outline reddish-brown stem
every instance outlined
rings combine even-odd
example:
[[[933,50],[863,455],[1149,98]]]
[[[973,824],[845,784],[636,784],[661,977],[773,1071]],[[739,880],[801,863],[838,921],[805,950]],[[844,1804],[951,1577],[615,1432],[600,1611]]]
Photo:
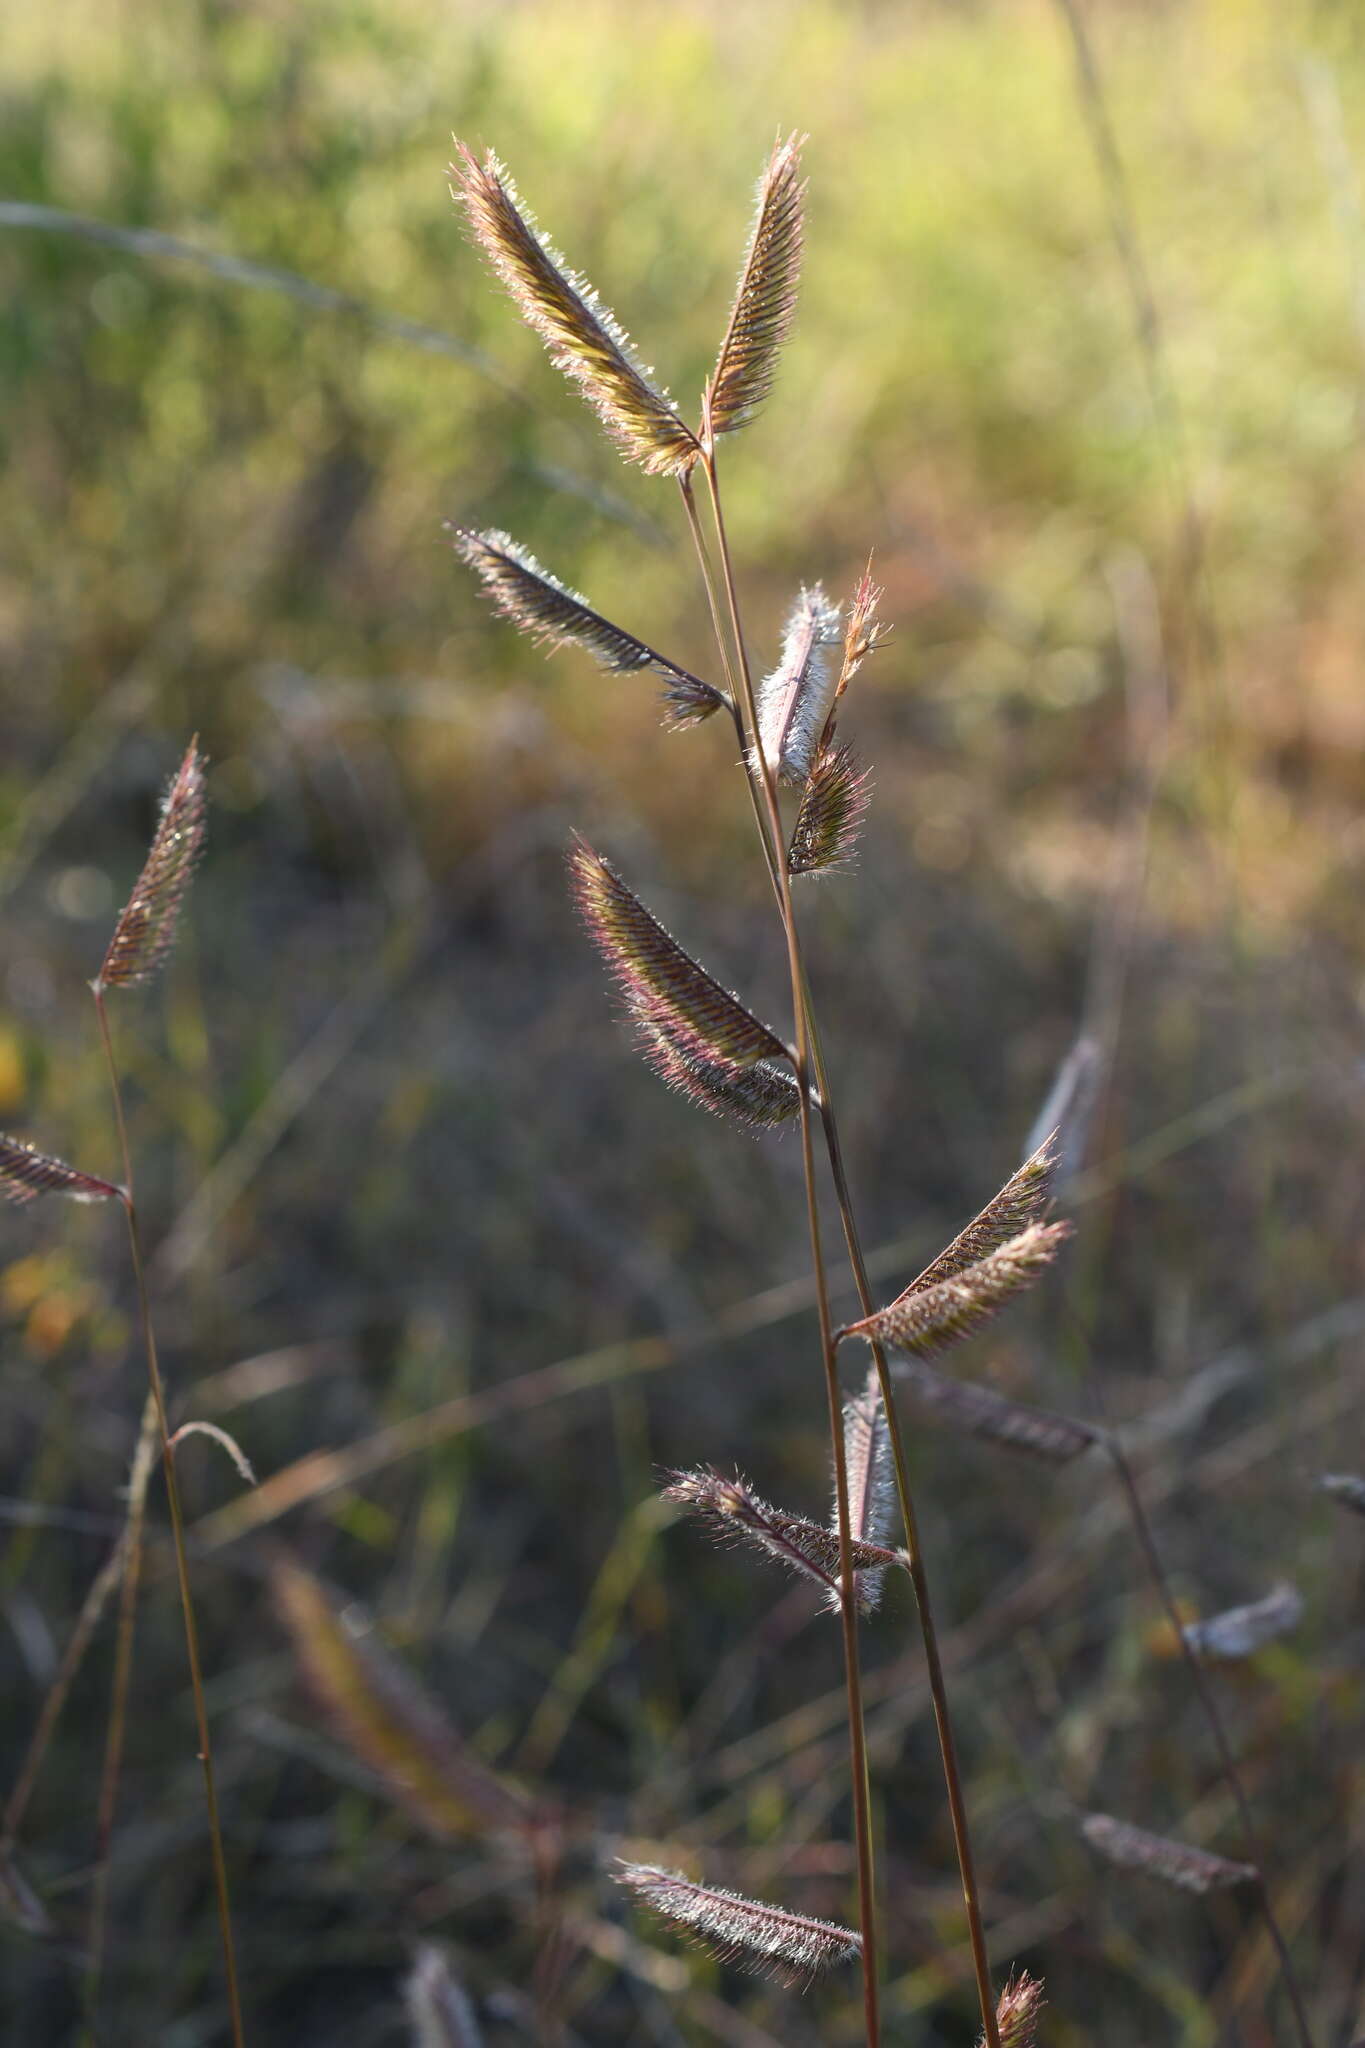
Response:
[[[95,983],[93,992],[113,1101],[124,1175],[124,1205],[150,1389],[159,1435],[183,1620],[200,1758],[203,1770],[214,1881],[220,1926],[233,2048],[244,2048],[245,2041],[227,1875],[215,1781],[197,1625],[190,1580],[183,1519],[162,1380],[148,1298],[144,1264],[134,1198],[132,1168],[121,1090],[101,984]]]

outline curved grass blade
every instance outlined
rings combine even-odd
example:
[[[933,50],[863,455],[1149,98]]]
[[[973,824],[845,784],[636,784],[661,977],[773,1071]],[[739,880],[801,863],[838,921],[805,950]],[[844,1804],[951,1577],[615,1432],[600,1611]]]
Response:
[[[657,1913],[693,1937],[717,1957],[794,1984],[806,1982],[835,1965],[858,1959],[863,1946],[859,1934],[827,1921],[792,1913],[720,1888],[696,1884],[676,1872],[648,1865],[623,1864],[616,1877]]]
[[[1103,1813],[1086,1814],[1081,1823],[1081,1832],[1090,1845],[1117,1866],[1142,1872],[1174,1887],[1201,1895],[1260,1881],[1260,1871],[1252,1864],[1233,1861],[1142,1829]]]
[[[105,988],[132,985],[147,980],[159,969],[174,943],[180,909],[202,847],[205,827],[204,763],[198,753],[197,738],[192,740],[164,799],[158,825],[148,856],[128,903],[121,913],[93,988],[97,995]]]
[[[725,335],[709,385],[706,415],[713,435],[735,431],[750,423],[772,390],[779,355],[795,310],[802,251],[805,184],[800,175],[800,149],[805,138],[794,134],[776,144],[758,184],[753,225]]]
[[[759,742],[774,773],[790,783],[808,782],[834,700],[836,681],[830,652],[840,641],[840,612],[819,585],[802,587],[787,619],[780,662],[759,685],[757,704]]]
[[[644,1024],[665,1026],[679,1055],[715,1059],[743,1067],[761,1059],[782,1061],[789,1057],[784,1042],[686,953],[608,864],[586,842],[576,838],[569,853],[572,889],[583,921],[616,980],[631,1014]]]
[[[893,1303],[841,1331],[840,1336],[859,1335],[871,1342],[881,1342],[920,1357],[930,1357],[973,1334],[1003,1308],[1010,1299],[1042,1277],[1070,1230],[1070,1224],[1033,1225],[957,1275],[929,1286],[917,1285]]]
[[[670,1482],[662,1491],[662,1497],[699,1515],[717,1540],[746,1542],[820,1586],[828,1604],[837,1610],[840,1603],[840,1564],[838,1536],[808,1518],[774,1507],[755,1492],[739,1474],[729,1480],[710,1467],[670,1473]],[[888,1566],[900,1562],[899,1553],[877,1542],[856,1540],[851,1548],[856,1572],[881,1576]]]
[[[451,165],[452,196],[463,211],[473,238],[513,299],[522,317],[541,337],[557,367],[577,383],[625,457],[652,473],[684,474],[701,454],[698,441],[636,354],[624,330],[583,278],[569,270],[524,207],[506,170],[490,150],[481,163],[471,149],[457,141],[457,162]]]
[[[532,554],[500,529],[475,530],[448,523],[446,529],[459,556],[477,574],[496,609],[537,643],[553,647],[570,644],[584,648],[604,671],[621,675],[651,669],[665,679],[666,722],[675,728],[699,722],[730,703],[726,694],[672,662],[594,610],[581,595],[558,581]]]
[[[270,1575],[275,1608],[287,1631],[304,1684],[346,1745],[370,1767],[395,1803],[405,1809],[423,1830],[441,1840],[493,1832],[523,1832],[535,1818],[525,1796],[491,1771],[467,1746],[435,1702],[372,1635],[356,1635],[317,1579],[287,1558],[276,1558]]]
[[[1304,1600],[1294,1585],[1284,1582],[1274,1587],[1262,1600],[1228,1609],[1214,1616],[1183,1626],[1184,1639],[1197,1656],[1216,1661],[1238,1661],[1254,1655],[1264,1645],[1293,1630],[1303,1618]]]
[[[791,876],[827,874],[847,865],[853,857],[870,798],[870,772],[859,767],[851,748],[826,746],[819,753],[806,786],[789,846],[788,867]]]
[[[908,1296],[958,1275],[1043,1217],[1051,1198],[1057,1157],[1055,1131],[1029,1156],[989,1202],[904,1292]]]
[[[123,1190],[97,1177],[86,1174],[49,1155],[43,1154],[20,1140],[0,1133],[0,1194],[14,1204],[25,1204],[44,1194],[58,1194],[83,1203],[123,1198]]]

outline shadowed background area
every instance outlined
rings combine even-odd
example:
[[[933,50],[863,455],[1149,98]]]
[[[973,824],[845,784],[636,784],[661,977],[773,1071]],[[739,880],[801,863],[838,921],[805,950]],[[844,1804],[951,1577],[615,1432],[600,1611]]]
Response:
[[[858,868],[805,889],[803,920],[859,1211],[879,1281],[894,1294],[1008,1175],[1078,1034],[1095,1048],[1063,1204],[1077,1235],[1047,1287],[961,1355],[961,1373],[1041,1406],[1125,1426],[1174,1589],[1191,1618],[1297,1585],[1304,1617],[1257,1658],[1213,1671],[1322,2048],[1365,2031],[1361,1765],[1364,1523],[1315,1487],[1323,1471],[1361,1471],[1365,751],[1362,398],[1365,387],[1365,20],[1351,4],[656,5],[56,4],[7,21],[0,98],[0,356],[6,535],[0,566],[0,1124],[103,1175],[117,1157],[87,981],[144,853],[160,790],[195,730],[211,760],[209,844],[170,975],[114,1014],[173,1413],[230,1429],[263,1483],[249,1493],[210,1440],[182,1450],[251,2041],[392,2048],[410,2038],[400,1985],[419,1941],[445,1943],[495,2047],[537,2038],[536,1998],[570,2044],[852,2044],[861,2038],[851,1976],[794,1999],[660,1939],[609,1881],[623,1852],[839,1919],[853,1913],[838,1638],[809,1597],[669,1521],[657,1469],[712,1461],[792,1508],[827,1513],[827,1453],[796,1140],[741,1137],[664,1091],[635,1056],[566,899],[563,847],[582,829],[721,978],[787,1029],[784,957],[728,732],[662,733],[652,684],[539,653],[491,617],[440,522],[505,527],[609,615],[704,676],[716,668],[674,487],[624,468],[462,239],[443,178],[451,131],[498,153],[690,414],[722,331],[757,175],[778,128],[809,131],[807,261],[800,314],[773,401],[724,455],[728,511],[756,660],[767,666],[802,580],[847,597],[872,550],[896,636],[855,681],[841,728],[876,774]],[[1291,2037],[1269,1947],[1245,1897],[1190,1898],[1104,1866],[1075,1825],[1093,1807],[1238,1858],[1247,1850],[1111,1477],[1087,1458],[1061,1471],[954,1434],[906,1397],[995,1955],[1047,1976],[1049,2043],[1258,2047]],[[0,1794],[6,1797],[87,1588],[114,1541],[143,1392],[125,1247],[110,1213],[41,1206],[0,1216]],[[192,1723],[159,1486],[138,1629],[100,2040],[208,2044],[227,2038]],[[975,2005],[920,1648],[900,1587],[865,1632],[889,1962],[888,2041],[970,2044]],[[107,1616],[76,1679],[0,1885],[0,1999],[16,2042],[73,2044],[114,1640]],[[395,1659],[449,1723],[420,1771],[402,1733],[367,1720],[359,1654]],[[540,1891],[506,1832],[504,1777],[564,1818]]]

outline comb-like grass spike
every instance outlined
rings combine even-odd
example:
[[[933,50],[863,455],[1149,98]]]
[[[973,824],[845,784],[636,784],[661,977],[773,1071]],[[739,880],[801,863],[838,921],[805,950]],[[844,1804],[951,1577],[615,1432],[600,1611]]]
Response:
[[[1033,2048],[1038,2021],[1044,2004],[1043,1983],[1024,1971],[1010,1977],[1001,1993],[996,2010],[996,2021],[1001,2048]],[[977,2048],[985,2048],[983,2034]]]
[[[856,1544],[883,1545],[890,1523],[894,1494],[891,1467],[889,1430],[875,1367],[870,1370],[863,1391],[843,1404],[843,1427],[850,1528]],[[879,1605],[885,1574],[885,1564],[859,1568],[857,1578],[859,1609],[866,1614]],[[837,1501],[831,1517],[831,1530],[837,1535]]]
[[[625,1863],[617,1874],[617,1881],[631,1889],[657,1913],[698,1940],[715,1956],[752,1970],[769,1973],[788,1983],[806,1983],[828,1968],[857,1959],[863,1950],[860,1935],[836,1924],[786,1911],[720,1888],[695,1883],[676,1872],[654,1866]]]
[[[986,1387],[942,1373],[922,1358],[898,1358],[893,1369],[927,1408],[964,1433],[1057,1464],[1068,1463],[1102,1440],[1100,1431],[1081,1420],[1020,1404]]]
[[[704,1052],[692,1035],[677,1028],[670,1017],[644,1009],[636,1014],[639,1042],[647,1061],[667,1085],[710,1111],[753,1131],[777,1127],[798,1114],[800,1106],[799,1086],[789,1068],[763,1058],[745,1065]]]
[[[662,1498],[697,1513],[720,1540],[743,1540],[819,1585],[832,1609],[840,1605],[840,1561],[838,1535],[807,1518],[775,1507],[761,1498],[738,1474],[732,1480],[706,1467],[672,1473]],[[879,1581],[888,1566],[900,1561],[899,1553],[875,1541],[854,1540],[852,1556],[862,1598],[862,1579],[875,1572]]]
[[[111,1183],[79,1171],[53,1156],[41,1153],[18,1139],[0,1133],[0,1194],[15,1204],[25,1204],[44,1194],[58,1194],[79,1202],[90,1202],[122,1198],[123,1191]]]
[[[819,585],[802,587],[787,619],[780,661],[759,686],[757,702],[759,741],[773,772],[788,782],[807,783],[824,734],[837,682],[830,655],[840,638],[840,612]]]
[[[800,147],[805,138],[794,134],[775,146],[758,185],[754,220],[724,340],[708,388],[707,415],[713,435],[736,431],[753,419],[772,389],[780,350],[788,332],[795,309],[802,251],[804,183],[800,175]]]
[[[523,205],[506,170],[490,150],[481,163],[472,150],[457,141],[457,162],[451,165],[452,195],[463,211],[473,237],[528,324],[541,336],[555,364],[578,384],[623,455],[652,473],[685,474],[701,453],[698,441],[630,344],[628,336],[585,279],[568,269]]]
[[[905,1294],[916,1293],[957,1275],[1009,1241],[1044,1215],[1051,1198],[1056,1159],[1055,1133],[1046,1137],[977,1215],[914,1281]]]
[[[819,753],[804,792],[789,848],[788,866],[791,876],[825,874],[847,865],[853,856],[869,800],[869,772],[860,768],[850,748],[826,746]]]
[[[496,609],[537,643],[555,647],[573,643],[588,653],[604,671],[622,675],[650,669],[665,679],[666,722],[674,726],[696,723],[729,704],[724,693],[670,660],[593,609],[585,598],[552,575],[532,554],[500,529],[477,530],[447,523],[454,549],[479,578]]]
[[[179,912],[202,846],[205,826],[204,764],[193,739],[166,793],[152,844],[133,892],[119,917],[94,986],[97,995],[103,988],[132,985],[149,979],[159,968],[174,944]]]
[[[893,1346],[916,1356],[929,1357],[966,1338],[990,1320],[1015,1295],[1038,1280],[1051,1263],[1062,1241],[1071,1233],[1069,1224],[1032,1225],[974,1264],[933,1285],[916,1284],[892,1304],[847,1327],[840,1335],[854,1335]]]
[[[1081,1820],[1081,1833],[1094,1849],[1115,1865],[1147,1874],[1176,1888],[1200,1894],[1259,1882],[1260,1873],[1255,1864],[1236,1862],[1153,1833],[1104,1813],[1089,1813]]]

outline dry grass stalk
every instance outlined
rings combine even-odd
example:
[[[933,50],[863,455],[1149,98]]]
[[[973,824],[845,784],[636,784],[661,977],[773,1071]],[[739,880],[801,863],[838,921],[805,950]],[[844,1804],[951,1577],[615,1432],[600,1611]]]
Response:
[[[569,270],[522,203],[507,172],[490,150],[481,163],[472,150],[457,140],[457,161],[451,165],[452,195],[464,215],[472,237],[511,296],[522,318],[540,335],[557,367],[577,383],[625,457],[653,473],[685,474],[699,458],[700,444],[632,347],[626,332],[584,278]]]
[[[648,1865],[623,1864],[617,1878],[660,1915],[698,1940],[713,1955],[789,1983],[807,1982],[831,1967],[857,1959],[863,1946],[858,1934],[831,1922],[792,1913],[720,1888],[696,1884],[678,1873]]]
[[[833,668],[832,650],[841,643],[841,614],[819,585],[802,587],[787,619],[780,661],[758,687],[757,708],[759,742],[771,771],[782,780],[803,784],[810,778],[833,704],[838,678]]]
[[[806,138],[794,135],[777,143],[758,184],[753,225],[724,339],[707,389],[705,415],[712,435],[737,431],[752,420],[772,390],[781,348],[795,314],[802,252],[805,183],[800,176],[800,147]]]
[[[447,524],[456,551],[479,578],[496,609],[536,642],[553,648],[572,643],[582,648],[608,673],[623,674],[651,670],[664,678],[665,723],[675,730],[698,723],[730,704],[723,692],[674,663],[594,610],[581,595],[565,586],[507,534],[494,528],[480,531]]]
[[[908,1384],[919,1401],[934,1413],[964,1433],[1057,1464],[1065,1464],[1102,1441],[1102,1433],[1084,1421],[1021,1404],[976,1383],[947,1376],[924,1360],[908,1358],[896,1361],[895,1376]]]
[[[825,745],[818,754],[804,792],[788,851],[788,869],[792,876],[826,874],[847,866],[853,857],[870,800],[870,777],[849,747]]]
[[[808,1518],[774,1507],[760,1497],[739,1475],[729,1480],[710,1467],[672,1473],[662,1498],[696,1512],[719,1540],[743,1540],[819,1585],[830,1607],[841,1604],[840,1559],[837,1531],[831,1532]],[[865,1579],[875,1573],[878,1584],[887,1567],[901,1561],[896,1551],[874,1541],[857,1540],[853,1546],[853,1559],[858,1572],[860,1604],[868,1612]]]
[[[996,2018],[1001,2048],[1033,2048],[1038,2023],[1044,2003],[1043,1983],[1024,1971],[1011,1977],[1002,1991],[997,2008]]]
[[[1347,1508],[1358,1514],[1365,1515],[1365,1477],[1338,1473],[1322,1475],[1318,1481],[1319,1488]]]
[[[191,743],[166,793],[151,848],[130,899],[119,917],[94,986],[97,994],[104,988],[134,985],[155,975],[174,944],[180,910],[203,844],[205,824],[204,764],[195,738]]]
[[[282,1555],[271,1567],[271,1589],[277,1612],[288,1633],[304,1684],[347,1746],[369,1766],[394,1802],[407,1811],[423,1830],[439,1839],[524,1832],[533,1822],[533,1811],[523,1795],[476,1758],[432,1699],[373,1636],[357,1637],[317,1579]]]
[[[885,1308],[845,1328],[840,1337],[860,1336],[921,1357],[930,1357],[975,1334],[1016,1295],[1034,1283],[1046,1272],[1071,1229],[1067,1223],[1032,1225],[976,1263],[935,1284],[914,1287]]]
[[[1294,1629],[1303,1617],[1304,1603],[1300,1592],[1288,1582],[1281,1582],[1259,1601],[1229,1609],[1207,1619],[1183,1625],[1184,1640],[1198,1656],[1215,1661],[1237,1661],[1251,1656],[1263,1646]]]
[[[6,1135],[0,1135],[0,1194],[16,1205],[25,1204],[44,1194],[56,1194],[84,1203],[123,1198],[123,1189],[96,1177],[86,1174],[49,1155],[41,1153],[22,1141]]]
[[[410,2027],[412,2048],[483,2048],[483,2037],[471,2002],[456,1977],[446,1953],[433,1943],[422,1943],[403,1987]]]
[[[1144,1873],[1176,1888],[1203,1895],[1214,1891],[1260,1883],[1260,1873],[1254,1864],[1233,1861],[1150,1832],[1103,1813],[1088,1813],[1081,1822],[1082,1835],[1098,1852],[1115,1865]]]

